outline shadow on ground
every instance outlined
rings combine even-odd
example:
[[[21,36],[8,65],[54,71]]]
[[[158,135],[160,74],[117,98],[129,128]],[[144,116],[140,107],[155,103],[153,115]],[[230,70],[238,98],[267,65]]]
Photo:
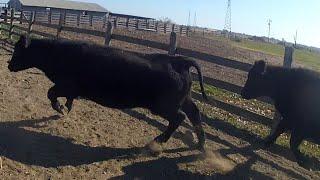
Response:
[[[258,179],[274,179],[259,172],[251,170],[251,166],[255,163],[256,159],[255,157],[250,158],[246,163],[236,166],[230,173],[224,174],[217,173],[211,176],[197,173],[193,173],[188,171],[181,170],[177,167],[179,163],[187,163],[199,160],[201,155],[191,155],[177,158],[168,158],[164,157],[156,160],[149,161],[137,163],[123,168],[125,175],[112,178],[115,180],[118,179],[156,179],[154,180],[161,179],[181,179],[186,180],[190,179],[194,180],[201,179],[231,179],[229,180],[236,179],[251,179],[249,178]]]
[[[70,140],[61,137],[39,132],[27,130],[28,127],[37,128],[49,121],[57,120],[59,116],[53,116],[36,120],[23,120],[14,122],[10,121],[0,123],[0,155],[18,162],[29,165],[35,165],[49,168],[61,166],[76,166],[114,159],[127,159],[134,158],[143,152],[143,148],[121,148],[99,147],[92,147],[74,143]],[[213,176],[207,176],[178,169],[178,163],[187,163],[197,161],[201,159],[201,154],[172,158],[165,158],[132,164],[123,168],[124,176],[116,178],[123,178],[128,179],[136,177],[146,179],[169,179],[178,177],[182,179],[204,179],[208,178],[219,179],[247,179],[251,177],[259,179],[272,179],[262,173],[252,170],[252,165],[259,161],[286,173],[290,177],[298,179],[305,179],[305,177],[289,168],[286,168],[266,158],[259,156],[256,152],[254,146],[248,146],[241,148],[235,146],[229,142],[224,140],[217,136],[207,133],[207,139],[224,145],[228,147],[227,149],[220,149],[220,154],[225,155],[238,153],[248,158],[248,161],[242,164],[238,164],[232,171],[226,174],[216,174]],[[257,138],[245,131],[237,129],[231,125],[223,121],[204,117],[204,121],[212,127],[216,128],[229,135],[237,137],[254,144]],[[124,112],[161,130],[167,128],[162,123],[134,110],[125,110]],[[272,152],[284,154],[288,153],[288,149],[280,146],[276,146],[271,149]],[[185,151],[189,151],[191,148],[178,148],[174,149],[165,150],[165,153],[173,153]],[[177,132],[173,138],[183,139],[184,134]],[[188,124],[184,123],[184,126],[191,128]]]
[[[259,149],[259,142],[263,139],[245,130],[238,129],[227,122],[217,119],[210,118],[202,114],[203,121],[211,127],[223,132],[231,136],[239,138],[252,144],[243,148],[238,147],[229,142],[209,133],[206,133],[207,139],[226,146],[230,148],[220,150],[220,153],[225,156],[229,154],[240,154],[250,159],[244,164],[240,164],[230,173],[226,175],[216,175],[217,179],[224,178],[241,178],[240,174],[245,174],[247,178],[252,176],[258,178],[268,179],[258,172],[251,170],[250,167],[258,161],[269,165],[285,173],[292,178],[301,179],[307,179],[299,174],[272,161],[272,160],[259,156],[255,151]],[[154,168],[154,174],[156,175],[151,177],[157,177],[157,175],[163,179],[160,173],[167,172],[163,164],[169,164],[172,168],[176,168],[177,173],[172,177],[180,176],[185,178],[190,177],[190,179],[205,178],[205,177],[178,170],[176,164],[178,163],[187,161],[191,159],[197,159],[193,157],[183,157],[176,159],[161,159],[149,162],[146,162],[129,166],[123,169],[127,173],[124,177],[130,176],[133,177],[142,177],[148,179],[148,175],[140,175],[134,172],[139,172],[138,169],[142,168],[157,167],[157,162],[162,167],[162,171],[158,171],[157,168]],[[143,114],[134,110],[124,110],[123,112],[133,117],[146,122],[150,125],[156,127],[162,131],[166,129],[165,125],[154,119],[150,118]],[[294,161],[291,151],[285,147],[277,145],[274,145],[269,151],[284,157],[289,160]],[[180,132],[176,132],[173,136],[173,138],[177,138],[185,142],[184,134]],[[319,169],[319,162],[316,158],[309,159],[313,165],[318,165],[312,168]],[[192,127],[186,123],[182,125],[192,130]],[[180,151],[189,150],[181,147]],[[169,168],[168,172],[172,172]],[[166,151],[170,153],[170,150]]]
[[[0,49],[2,49],[8,53],[6,54],[1,54],[4,55],[11,55],[13,52],[12,46],[14,46],[14,44],[7,39],[0,39]]]
[[[60,137],[38,132],[30,131],[23,128],[30,127],[39,127],[37,124],[46,122],[52,120],[57,120],[58,116],[49,117],[37,120],[25,120],[14,122],[0,122],[0,155],[13,160],[29,165],[35,165],[50,168],[48,167],[68,166],[66,165],[76,166],[86,164],[90,164],[94,162],[105,161],[111,159],[126,159],[134,156],[135,153],[142,151],[138,148],[130,148],[126,149],[103,147],[93,147],[72,143],[72,141]]]

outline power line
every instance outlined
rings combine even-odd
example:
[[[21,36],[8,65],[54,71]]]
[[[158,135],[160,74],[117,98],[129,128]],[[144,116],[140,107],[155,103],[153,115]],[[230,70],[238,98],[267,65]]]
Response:
[[[270,19],[268,19],[268,42],[270,42],[270,38],[271,26],[272,20]]]
[[[232,13],[231,10],[232,12],[231,5],[231,0],[228,0],[227,3],[227,9],[225,19],[225,23],[224,30],[229,31],[227,32],[231,32],[231,17]]]

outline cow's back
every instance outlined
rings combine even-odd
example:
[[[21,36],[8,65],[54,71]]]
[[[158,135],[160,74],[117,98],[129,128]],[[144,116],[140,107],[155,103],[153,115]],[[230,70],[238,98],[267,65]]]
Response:
[[[119,108],[131,107],[145,107],[151,104],[155,104],[159,101],[172,101],[172,103],[179,101],[186,93],[183,88],[185,83],[180,74],[174,71],[168,63],[153,62],[147,59],[136,55],[136,54],[112,48],[108,48],[84,43],[62,42],[53,41],[47,45],[54,53],[50,54],[47,66],[44,71],[49,78],[56,84],[60,84],[76,89],[80,96],[90,99],[103,105]]]

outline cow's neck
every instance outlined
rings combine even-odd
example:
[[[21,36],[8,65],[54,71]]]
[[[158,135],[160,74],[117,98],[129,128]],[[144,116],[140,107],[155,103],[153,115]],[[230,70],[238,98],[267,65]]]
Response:
[[[277,67],[272,66],[268,67],[265,74],[267,86],[266,88],[267,96],[273,99],[274,100],[276,100],[279,93],[279,92],[283,91],[285,84],[289,82],[288,79],[288,77],[289,69],[285,69],[281,67]]]
[[[47,52],[51,50],[49,50],[46,48],[35,48],[30,51],[29,52],[27,60],[33,61],[29,63],[32,63],[34,67],[40,70],[46,74],[51,72],[47,72],[53,69],[52,64],[53,66],[52,57],[50,57],[50,53]],[[36,50],[38,53],[35,53]],[[41,52],[40,54],[39,52],[40,50]],[[51,68],[48,68],[49,67]]]

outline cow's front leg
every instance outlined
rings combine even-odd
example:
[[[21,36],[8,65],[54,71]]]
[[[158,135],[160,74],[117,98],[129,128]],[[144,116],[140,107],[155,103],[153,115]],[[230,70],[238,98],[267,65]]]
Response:
[[[277,120],[274,125],[271,131],[270,135],[267,136],[264,140],[264,147],[266,148],[271,146],[282,133],[289,129],[289,125],[288,122],[290,122],[286,119],[284,118],[282,119],[277,119]]]
[[[63,110],[64,108],[60,103],[57,98],[60,97],[64,97],[62,96],[61,95],[61,89],[57,86],[55,85],[49,89],[47,95],[47,96],[51,103],[52,108],[58,112],[58,113],[63,114]]]
[[[293,130],[291,134],[290,143],[290,148],[294,155],[296,159],[298,164],[303,167],[307,164],[305,164],[305,159],[299,150],[299,146],[302,142],[303,141],[303,137],[302,133],[295,130]]]

